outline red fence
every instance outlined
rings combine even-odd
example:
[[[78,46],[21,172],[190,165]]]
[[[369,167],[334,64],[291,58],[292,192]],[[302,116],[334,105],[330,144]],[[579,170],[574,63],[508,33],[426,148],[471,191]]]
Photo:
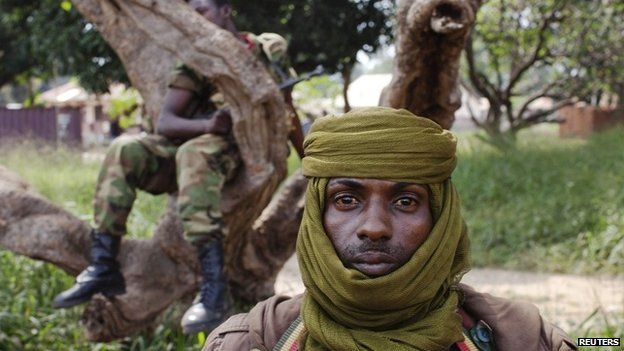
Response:
[[[37,139],[52,142],[60,141],[72,144],[78,144],[82,141],[81,124],[81,110],[78,108],[66,108],[62,109],[50,108],[43,108],[21,109],[13,110],[4,108],[0,108],[0,141],[12,138],[22,138]]]

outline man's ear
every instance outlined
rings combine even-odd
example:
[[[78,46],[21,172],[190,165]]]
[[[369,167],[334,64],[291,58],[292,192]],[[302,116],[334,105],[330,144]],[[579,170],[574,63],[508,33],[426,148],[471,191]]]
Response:
[[[231,5],[229,4],[225,4],[218,10],[220,11],[222,16],[226,18],[230,18],[232,14],[233,9]]]

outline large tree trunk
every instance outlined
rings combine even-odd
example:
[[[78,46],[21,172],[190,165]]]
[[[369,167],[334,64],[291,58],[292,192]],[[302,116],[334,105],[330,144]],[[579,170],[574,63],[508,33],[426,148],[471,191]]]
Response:
[[[288,126],[285,105],[282,95],[266,70],[232,34],[220,29],[197,14],[181,2],[136,0],[119,2],[99,0],[75,1],[76,8],[89,20],[95,23],[105,39],[115,48],[126,68],[132,82],[144,96],[151,115],[157,115],[163,98],[167,76],[175,59],[183,62],[205,76],[209,77],[222,93],[229,104],[233,119],[233,130],[244,165],[235,180],[224,187],[222,210],[231,235],[228,244],[228,251],[239,251],[244,239],[256,235],[252,227],[286,173],[287,143]],[[244,291],[234,290],[237,295],[254,301],[273,292],[257,284],[249,284],[245,281],[239,286],[246,286]],[[239,271],[250,265],[253,270],[254,265],[235,261],[239,256],[228,255],[227,264],[234,271]],[[230,274],[235,281],[240,274]],[[232,242],[240,247],[233,248]]]
[[[164,95],[166,78],[176,59],[183,62],[212,79],[231,106],[234,132],[244,165],[236,179],[224,188],[222,210],[230,233],[226,241],[226,266],[233,295],[249,301],[255,301],[272,294],[276,274],[292,254],[303,207],[302,195],[306,185],[306,179],[297,173],[288,180],[278,196],[271,197],[286,173],[287,140],[287,122],[285,105],[281,94],[261,64],[230,34],[209,23],[181,2],[165,0],[76,0],[73,5],[94,24],[119,55],[133,84],[141,93],[151,116],[157,116]],[[131,335],[151,325],[157,316],[172,303],[195,293],[199,284],[198,263],[193,249],[184,239],[174,203],[170,200],[168,210],[159,223],[153,237],[148,240],[123,240],[119,259],[127,283],[127,293],[113,298],[96,295],[85,308],[83,319],[88,337],[96,341],[106,341]],[[401,2],[399,10],[399,47],[393,83],[386,91],[385,105],[403,107],[437,120],[450,120],[458,102],[454,86],[463,37],[472,23],[478,0],[455,1],[420,0]],[[0,245],[19,254],[52,263],[76,275],[88,265],[89,229],[85,223],[39,196],[10,172],[0,168]],[[462,9],[461,21],[457,21],[455,8]],[[457,30],[452,24],[461,22],[464,26]],[[441,3],[449,3],[457,7],[445,7]]]
[[[450,129],[454,121],[454,113],[461,105],[458,77],[461,53],[468,35],[474,24],[477,11],[483,0],[397,0],[397,29],[396,54],[392,81],[383,91],[379,105],[407,109],[417,115],[432,119],[446,129]]]
[[[82,318],[89,339],[100,341],[112,340],[133,334],[152,324],[156,317],[173,302],[192,295],[197,291],[199,266],[193,248],[183,239],[181,224],[176,214],[174,201],[169,201],[169,209],[159,223],[153,237],[148,240],[124,240],[118,257],[127,285],[127,293],[111,299],[97,294],[86,307]],[[0,246],[19,254],[52,263],[74,275],[85,269],[89,262],[90,228],[81,220],[43,198],[35,192],[16,175],[0,166]],[[301,198],[306,182],[300,173],[296,173],[286,183],[281,193],[273,199],[248,235],[234,235],[228,248],[230,275],[236,275],[232,282],[235,290],[252,300],[273,293],[273,285],[277,273],[294,250],[294,242],[303,206],[302,200],[293,204],[293,199]]]
[[[225,186],[223,192],[222,211],[230,234],[226,242],[226,264],[233,293],[239,298],[255,301],[271,295],[276,274],[293,251],[302,204],[298,202],[306,182],[302,176],[296,174],[271,205],[267,207],[277,187],[286,175],[288,121],[283,96],[264,67],[232,34],[213,25],[180,1],[131,1],[84,0],[73,2],[77,9],[94,24],[119,55],[133,84],[143,94],[149,115],[157,116],[166,88],[166,81],[175,61],[181,61],[210,78],[223,94],[230,107],[233,118],[233,131],[244,164],[237,177]],[[196,292],[199,281],[199,267],[192,247],[182,238],[182,231],[174,206],[170,205],[168,211],[159,224],[152,239],[146,241],[124,240],[119,257],[121,267],[128,284],[128,292],[116,298],[94,297],[85,310],[83,317],[89,338],[93,340],[109,340],[130,335],[147,326],[171,303]],[[0,200],[1,222],[8,224],[0,228],[1,245],[21,254],[53,263],[73,274],[80,272],[88,263],[88,227],[77,219],[36,195],[12,190],[3,191]]]

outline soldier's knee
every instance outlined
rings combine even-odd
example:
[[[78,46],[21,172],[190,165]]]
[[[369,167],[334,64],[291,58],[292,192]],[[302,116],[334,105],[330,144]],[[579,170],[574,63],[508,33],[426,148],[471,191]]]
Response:
[[[188,142],[181,145],[176,152],[175,156],[176,164],[179,166],[193,162],[193,160],[197,161],[201,156],[201,154],[195,146],[191,143]]]
[[[176,158],[177,158],[183,157],[187,155],[198,154],[197,149],[192,141],[189,141],[179,146],[176,152]]]
[[[145,152],[145,149],[138,140],[138,138],[129,136],[122,136],[115,139],[111,144],[108,151],[109,155],[120,159],[132,159],[138,157],[142,157]]]
[[[179,165],[186,164],[189,162],[195,162],[200,158],[206,160],[210,163],[211,161],[216,160],[218,156],[221,152],[224,146],[223,141],[217,137],[213,138],[209,138],[208,136],[202,136],[188,141],[179,147],[176,153],[176,163]]]

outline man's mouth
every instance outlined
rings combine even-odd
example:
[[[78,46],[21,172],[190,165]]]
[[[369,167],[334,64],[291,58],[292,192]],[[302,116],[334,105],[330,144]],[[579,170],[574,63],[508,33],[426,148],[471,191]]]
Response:
[[[371,277],[376,277],[384,275],[392,271],[396,264],[396,259],[387,253],[381,251],[369,250],[357,254],[353,257],[352,264],[353,267],[364,274]]]

